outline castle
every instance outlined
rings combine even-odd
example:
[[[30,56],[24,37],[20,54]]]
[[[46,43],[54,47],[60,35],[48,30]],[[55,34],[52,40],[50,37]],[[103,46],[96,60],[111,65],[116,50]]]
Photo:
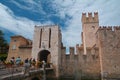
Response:
[[[11,39],[9,51],[7,59],[8,60],[13,56],[17,57],[20,56],[23,60],[26,58],[31,58],[39,59],[40,61],[44,60],[48,63],[52,63],[54,66],[55,71],[55,75],[56,77],[63,76],[70,76],[75,77],[79,79],[80,78],[85,79],[83,78],[95,79],[106,78],[111,79],[115,78],[120,79],[120,54],[120,26],[113,26],[115,27],[109,26],[99,26],[99,19],[98,14],[96,11],[94,14],[90,13],[86,14],[87,13],[82,13],[82,20],[81,18],[82,24],[82,34],[81,32],[82,40],[82,45],[76,44],[76,48],[73,47],[70,47],[69,50],[70,54],[66,54],[66,47],[63,46],[62,39],[61,31],[58,25],[39,26],[35,26],[34,32],[34,36],[33,41],[27,39],[19,35],[17,36],[12,36]],[[75,48],[76,49],[76,53],[75,50]]]

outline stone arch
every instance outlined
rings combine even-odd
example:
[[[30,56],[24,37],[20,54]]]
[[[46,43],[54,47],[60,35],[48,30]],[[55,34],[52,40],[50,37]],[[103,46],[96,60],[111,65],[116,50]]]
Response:
[[[49,51],[47,50],[42,50],[38,53],[38,57],[39,61],[43,61],[43,59],[46,63],[50,63],[51,57],[51,55]]]

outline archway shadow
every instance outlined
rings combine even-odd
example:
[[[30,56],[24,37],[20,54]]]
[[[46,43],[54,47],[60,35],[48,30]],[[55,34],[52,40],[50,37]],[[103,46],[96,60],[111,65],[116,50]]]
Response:
[[[47,50],[41,50],[38,54],[38,59],[40,62],[45,61],[46,64],[47,62],[46,67],[50,67],[51,66],[47,63],[50,63],[51,56],[49,51]],[[40,65],[40,67],[41,67],[41,66]]]

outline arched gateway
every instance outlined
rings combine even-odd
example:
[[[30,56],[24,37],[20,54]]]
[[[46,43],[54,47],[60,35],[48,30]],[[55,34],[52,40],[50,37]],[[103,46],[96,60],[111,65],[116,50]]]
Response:
[[[51,64],[53,67],[55,72],[55,76],[58,77],[59,77],[59,68],[61,65],[61,52],[62,36],[61,31],[58,25],[52,25],[50,26],[35,26],[34,33],[33,43],[32,48],[32,52],[31,57],[36,59],[37,61],[37,59],[41,61],[43,61],[43,60],[47,63],[51,63]],[[49,64],[48,65],[49,67]]]
[[[51,55],[49,51],[47,50],[42,50],[38,53],[38,57],[39,61],[45,61],[46,63],[50,63],[51,61],[50,62],[51,58]]]

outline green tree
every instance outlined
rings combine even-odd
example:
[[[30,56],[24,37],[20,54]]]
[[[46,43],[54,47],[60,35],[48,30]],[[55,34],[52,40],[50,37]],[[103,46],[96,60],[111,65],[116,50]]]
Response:
[[[4,38],[4,32],[3,34],[2,30],[0,30],[0,60],[4,61],[5,59],[6,61],[7,55],[6,53],[8,52],[8,46],[7,42]]]
[[[4,32],[3,34],[2,30],[0,30],[0,48],[5,47],[9,46],[8,45],[5,39],[4,38]]]

